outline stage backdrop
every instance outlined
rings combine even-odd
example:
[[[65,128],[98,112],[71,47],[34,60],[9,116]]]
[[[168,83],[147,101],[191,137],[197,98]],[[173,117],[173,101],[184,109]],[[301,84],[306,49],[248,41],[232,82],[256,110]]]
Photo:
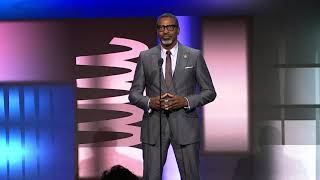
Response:
[[[0,160],[0,179],[4,179],[29,177],[33,179],[78,179],[98,178],[103,171],[117,164],[121,164],[142,177],[142,153],[140,139],[140,126],[143,111],[129,104],[128,95],[138,56],[141,51],[149,49],[157,44],[155,18],[128,18],[126,19],[96,19],[25,21],[0,22],[0,73],[0,83],[0,144]],[[247,152],[249,143],[248,120],[247,44],[246,21],[240,18],[217,18],[179,17],[181,28],[179,38],[182,43],[202,50],[218,94],[216,101],[206,106],[203,112],[199,109],[203,131],[204,152]],[[171,180],[180,179],[172,150],[169,150],[168,160],[164,169],[164,177]]]

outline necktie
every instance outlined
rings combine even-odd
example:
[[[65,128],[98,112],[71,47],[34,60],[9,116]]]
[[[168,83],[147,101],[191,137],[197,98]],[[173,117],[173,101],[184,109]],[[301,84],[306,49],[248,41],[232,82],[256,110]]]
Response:
[[[172,66],[171,57],[171,53],[170,51],[166,51],[166,60],[165,75],[165,81],[167,88],[170,88],[172,81]]]

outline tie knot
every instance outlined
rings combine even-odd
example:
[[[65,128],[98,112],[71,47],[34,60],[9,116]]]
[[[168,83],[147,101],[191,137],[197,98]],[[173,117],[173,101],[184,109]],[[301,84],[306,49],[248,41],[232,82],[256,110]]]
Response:
[[[171,55],[171,52],[170,51],[166,51],[166,53],[167,55]]]

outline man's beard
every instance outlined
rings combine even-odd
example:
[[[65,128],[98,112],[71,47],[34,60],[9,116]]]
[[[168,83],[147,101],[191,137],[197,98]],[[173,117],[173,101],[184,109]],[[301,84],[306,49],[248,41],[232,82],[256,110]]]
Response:
[[[168,39],[161,39],[162,44],[165,45],[171,45],[174,41],[174,39],[172,38]]]

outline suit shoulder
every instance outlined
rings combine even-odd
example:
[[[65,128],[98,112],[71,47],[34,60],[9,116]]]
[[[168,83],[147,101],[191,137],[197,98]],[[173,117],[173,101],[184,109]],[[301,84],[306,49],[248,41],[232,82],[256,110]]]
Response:
[[[202,53],[201,52],[199,49],[191,48],[193,47],[184,46],[185,50],[191,53],[192,54],[198,55]]]
[[[155,54],[158,50],[159,52],[159,48],[160,47],[157,46],[153,47],[150,49],[145,50],[140,52],[140,55],[146,55]]]

